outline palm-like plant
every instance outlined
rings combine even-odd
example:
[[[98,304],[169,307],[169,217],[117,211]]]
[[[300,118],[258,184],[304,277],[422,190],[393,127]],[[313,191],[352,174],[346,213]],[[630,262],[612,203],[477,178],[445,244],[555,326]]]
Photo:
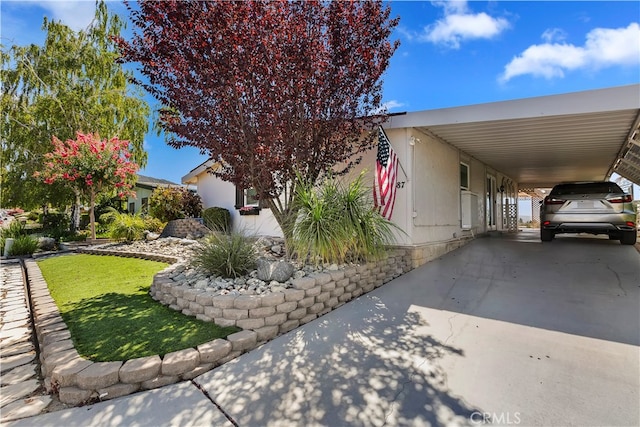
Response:
[[[384,245],[392,241],[394,224],[383,217],[372,208],[371,189],[363,184],[364,171],[357,178],[346,185],[329,175],[317,187],[298,176],[297,190],[295,200],[298,214],[293,224],[289,245],[292,252],[302,258],[309,257],[314,263],[327,262],[343,263],[348,259],[356,261],[379,257],[384,252]]]

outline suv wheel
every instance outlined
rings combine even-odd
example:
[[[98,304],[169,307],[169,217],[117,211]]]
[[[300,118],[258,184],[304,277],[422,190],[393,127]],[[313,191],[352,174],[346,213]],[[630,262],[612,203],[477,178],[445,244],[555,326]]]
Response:
[[[551,230],[541,229],[540,232],[540,237],[541,241],[546,242],[551,241],[554,237],[554,232]]]
[[[628,231],[622,232],[620,240],[621,244],[626,245],[633,245],[636,243],[637,239],[637,233],[634,229],[633,231]]]

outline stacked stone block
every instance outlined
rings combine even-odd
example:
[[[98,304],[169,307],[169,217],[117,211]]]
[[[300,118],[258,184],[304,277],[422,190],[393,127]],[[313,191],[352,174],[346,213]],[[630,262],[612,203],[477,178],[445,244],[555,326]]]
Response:
[[[183,219],[178,219],[169,221],[161,233],[160,237],[172,237],[185,238],[189,237],[194,238],[199,238],[211,233],[211,230],[209,229],[196,219],[192,218],[185,218]]]
[[[233,294],[215,295],[203,289],[196,289],[174,282],[167,271],[160,272],[155,277],[149,293],[154,299],[186,315],[194,316],[205,321],[211,321],[221,326],[233,326],[256,332],[259,343],[267,341],[321,316],[355,298],[411,270],[411,255],[404,249],[394,249],[382,260],[339,270],[315,274],[294,280],[292,289],[260,295]]]

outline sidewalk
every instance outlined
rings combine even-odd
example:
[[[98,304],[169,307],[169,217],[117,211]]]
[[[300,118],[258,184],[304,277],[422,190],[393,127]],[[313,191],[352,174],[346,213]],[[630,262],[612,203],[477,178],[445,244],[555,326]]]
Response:
[[[0,336],[0,420],[2,422],[22,417],[27,417],[39,414],[52,402],[51,396],[42,393],[42,385],[38,375],[39,371],[39,364],[36,358],[36,350],[34,345],[33,332],[20,263],[16,260],[9,261],[3,260],[0,270]]]

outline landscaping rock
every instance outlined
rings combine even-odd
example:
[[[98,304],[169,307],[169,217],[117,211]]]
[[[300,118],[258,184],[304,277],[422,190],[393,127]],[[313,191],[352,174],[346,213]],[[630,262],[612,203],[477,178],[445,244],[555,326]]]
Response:
[[[263,281],[270,281],[285,282],[291,278],[294,273],[295,269],[294,265],[287,261],[281,260],[275,261],[264,258],[258,258],[257,263],[257,278]]]
[[[158,239],[160,236],[160,234],[148,231],[145,231],[145,240],[149,241],[153,241]]]
[[[54,238],[48,237],[39,237],[38,240],[38,248],[44,251],[52,251],[56,249],[56,242]]]

